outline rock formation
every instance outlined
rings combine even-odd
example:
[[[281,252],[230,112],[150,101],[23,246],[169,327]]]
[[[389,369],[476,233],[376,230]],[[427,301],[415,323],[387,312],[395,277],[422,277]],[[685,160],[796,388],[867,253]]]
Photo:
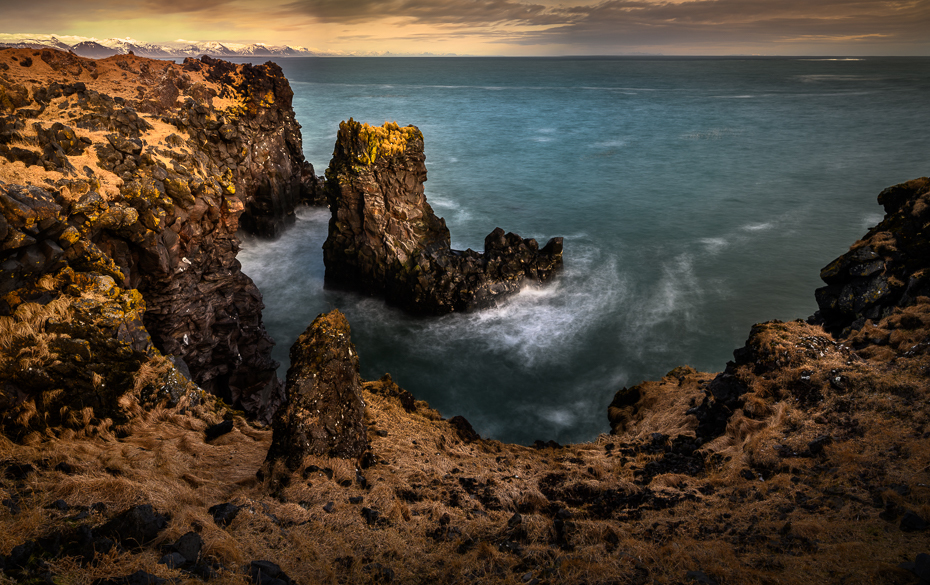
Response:
[[[386,298],[412,312],[438,314],[490,306],[505,295],[518,291],[524,284],[544,282],[555,274],[562,264],[562,237],[552,238],[541,250],[534,239],[525,239],[497,228],[486,238],[484,252],[452,250],[449,232],[443,220],[434,214],[424,195],[426,175],[423,135],[415,126],[399,127],[395,122],[373,127],[350,120],[340,124],[334,155],[326,172],[327,197],[332,213],[324,253],[327,283],[353,287],[371,294],[384,294]]]
[[[930,179],[924,177],[885,189],[877,198],[886,213],[884,219],[851,247],[849,251],[832,262],[821,271],[820,277],[828,285],[816,291],[816,299],[820,310],[813,318],[834,333],[848,333],[853,329],[860,329],[868,319],[878,320],[891,314],[894,307],[904,307],[914,303],[917,297],[930,295],[930,241],[927,237],[927,230],[930,225]]]
[[[267,422],[284,398],[269,351],[273,344],[261,323],[262,296],[236,260],[239,225],[272,236],[292,217],[295,203],[315,197],[319,181],[301,154],[299,127],[291,109],[292,92],[278,65],[234,65],[205,57],[178,64],[123,55],[95,62],[55,50],[0,50],[0,317],[4,331],[0,399],[6,406],[6,424],[24,431],[65,420],[121,421],[145,395],[172,394],[174,402],[205,390]]]
[[[297,469],[305,455],[323,455],[342,458],[359,458],[368,447],[367,431],[364,421],[365,404],[361,397],[361,384],[358,355],[351,341],[349,323],[341,312],[336,311],[318,316],[290,349],[291,366],[288,371],[286,385],[288,402],[278,413],[273,424],[273,437],[266,461],[284,460],[290,470]]]

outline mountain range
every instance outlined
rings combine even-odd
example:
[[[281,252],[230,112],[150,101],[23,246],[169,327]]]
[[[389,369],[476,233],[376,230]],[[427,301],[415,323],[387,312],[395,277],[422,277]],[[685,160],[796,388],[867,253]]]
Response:
[[[323,51],[309,48],[261,43],[233,43],[213,41],[188,41],[180,39],[170,42],[148,43],[129,38],[100,38],[46,34],[0,33],[0,48],[51,48],[66,51],[71,51],[80,56],[90,58],[105,58],[115,55],[132,53],[139,56],[163,59],[207,55],[215,57],[296,57],[323,56],[406,56],[411,55],[388,52],[361,52]],[[416,56],[439,56],[432,53],[420,53]]]

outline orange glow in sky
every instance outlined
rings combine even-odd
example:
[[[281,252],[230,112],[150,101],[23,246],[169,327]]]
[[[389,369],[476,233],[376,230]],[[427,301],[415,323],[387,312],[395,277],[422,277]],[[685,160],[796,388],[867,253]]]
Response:
[[[650,0],[616,0],[568,2],[508,0],[167,0],[33,0],[0,0],[1,33],[49,33],[99,38],[128,37],[145,42],[187,40],[298,46],[332,52],[452,53],[478,55],[540,55],[661,53],[665,54],[872,55],[930,55],[930,0],[692,0],[665,2]]]

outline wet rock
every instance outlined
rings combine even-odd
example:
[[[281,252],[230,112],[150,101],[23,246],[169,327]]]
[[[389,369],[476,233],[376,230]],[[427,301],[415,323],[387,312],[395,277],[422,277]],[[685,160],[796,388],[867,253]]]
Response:
[[[361,381],[358,371],[358,355],[351,341],[349,324],[342,312],[335,311],[318,316],[291,348],[291,365],[287,375],[288,403],[276,417],[273,426],[273,439],[266,460],[266,464],[279,460],[284,461],[289,469],[296,470],[300,465],[304,456],[313,454],[344,458],[360,458],[368,448],[367,432],[363,417],[365,405],[361,397]]]
[[[544,282],[553,276],[562,266],[562,238],[553,238],[541,249],[535,240],[522,238],[498,228],[486,237],[484,253],[451,250],[449,231],[443,220],[434,214],[424,195],[426,172],[422,133],[414,126],[400,128],[395,122],[374,128],[351,120],[340,125],[333,158],[326,172],[326,189],[332,216],[324,249],[327,284],[359,289],[370,294],[378,294],[414,313],[439,314],[491,306],[506,295],[514,293],[526,284]]]

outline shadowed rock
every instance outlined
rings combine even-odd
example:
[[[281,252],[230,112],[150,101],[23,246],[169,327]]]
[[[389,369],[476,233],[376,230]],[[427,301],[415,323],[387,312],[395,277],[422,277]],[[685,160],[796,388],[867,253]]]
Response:
[[[335,310],[318,316],[293,345],[290,352],[291,366],[288,371],[286,385],[288,402],[276,416],[273,426],[273,440],[265,462],[284,460],[289,469],[296,470],[305,455],[324,455],[343,458],[358,458],[368,449],[366,426],[363,420],[365,406],[360,394],[361,388],[358,357],[350,338],[349,323],[341,312]]]
[[[514,293],[528,283],[540,283],[551,278],[562,265],[562,237],[552,238],[541,250],[535,239],[525,239],[497,228],[486,237],[484,252],[451,250],[450,235],[443,219],[436,216],[426,200],[423,184],[426,180],[423,134],[414,126],[399,127],[395,122],[373,127],[350,120],[340,125],[333,158],[326,172],[328,201],[332,212],[324,253],[327,283],[360,289],[370,294],[383,294],[390,301],[414,313],[439,314],[491,306],[504,296]]]
[[[912,305],[918,297],[930,295],[930,243],[923,233],[930,219],[930,179],[924,177],[887,188],[878,195],[878,202],[884,207],[885,217],[848,251],[821,270],[820,277],[828,285],[816,290],[816,299],[820,310],[811,318],[833,334],[845,335],[862,328],[868,318],[875,321],[891,314],[894,308]]]

